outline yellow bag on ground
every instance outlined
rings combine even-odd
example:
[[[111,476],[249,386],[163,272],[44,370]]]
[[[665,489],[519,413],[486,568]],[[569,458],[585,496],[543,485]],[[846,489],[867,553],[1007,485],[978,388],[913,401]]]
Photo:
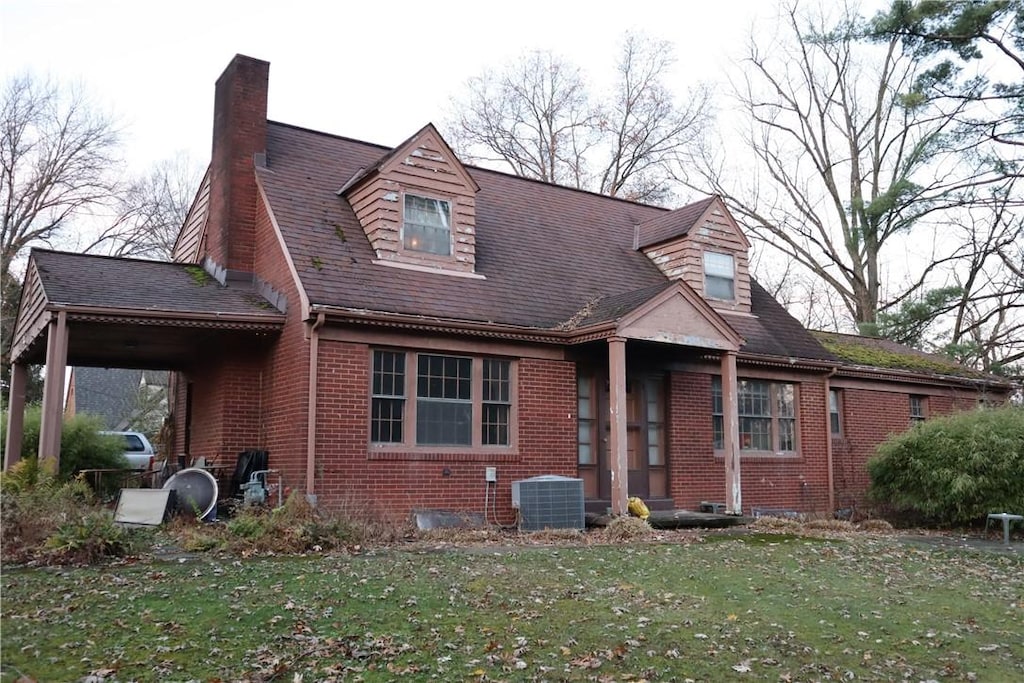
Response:
[[[649,510],[645,503],[638,497],[630,497],[628,500],[628,510],[630,514],[641,519],[646,520],[649,518],[650,514]]]

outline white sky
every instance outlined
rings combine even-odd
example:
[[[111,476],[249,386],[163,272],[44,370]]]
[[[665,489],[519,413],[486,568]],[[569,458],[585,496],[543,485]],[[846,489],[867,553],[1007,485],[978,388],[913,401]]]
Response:
[[[276,2],[225,0],[162,2],[115,0],[0,0],[0,78],[27,70],[64,81],[81,82],[98,103],[125,123],[125,151],[130,167],[140,171],[183,150],[204,166],[209,156],[214,81],[236,52],[270,61],[270,119],[385,145],[396,145],[429,121],[441,123],[450,97],[463,93],[465,80],[489,66],[497,66],[531,49],[550,49],[576,63],[596,81],[610,76],[620,37],[629,28],[674,43],[679,64],[672,80],[680,94],[696,81],[719,79],[730,57],[740,53],[751,27],[775,13],[775,2],[763,0],[701,0],[601,2],[514,0],[498,3],[448,1],[375,3],[334,0]]]

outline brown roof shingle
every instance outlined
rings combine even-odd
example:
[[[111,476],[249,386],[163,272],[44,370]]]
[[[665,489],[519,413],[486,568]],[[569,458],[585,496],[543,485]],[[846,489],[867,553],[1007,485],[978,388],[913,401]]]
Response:
[[[195,265],[33,249],[30,258],[35,261],[47,300],[51,304],[62,304],[67,306],[153,312],[220,314],[242,315],[256,319],[266,318],[268,322],[280,320],[283,315],[249,287],[232,286],[224,287]]]
[[[640,251],[634,248],[635,227],[672,214],[666,210],[474,167],[466,168],[481,189],[476,196],[476,272],[483,280],[376,265],[374,253],[348,202],[335,192],[360,169],[377,164],[388,148],[272,122],[268,123],[267,166],[257,172],[311,305],[552,330],[562,327],[590,304],[587,323],[615,315],[615,309],[635,304],[635,297],[649,297],[667,286],[665,275]],[[775,300],[755,285],[754,314],[735,326],[747,340],[743,352],[818,359],[832,358]],[[715,198],[710,198],[681,209],[673,225],[692,212],[691,225]]]

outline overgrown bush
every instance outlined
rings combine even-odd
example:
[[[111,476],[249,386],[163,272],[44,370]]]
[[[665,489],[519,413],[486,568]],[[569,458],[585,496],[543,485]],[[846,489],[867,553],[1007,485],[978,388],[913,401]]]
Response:
[[[131,550],[130,532],[115,523],[111,512],[107,510],[91,510],[78,518],[60,525],[52,535],[47,538],[44,546],[47,552],[46,559],[50,562],[58,564],[90,564],[105,558],[124,555]]]
[[[39,469],[33,460],[18,462],[2,479],[0,501],[0,526],[2,530],[2,559],[4,563],[19,562],[41,559],[46,541],[63,526],[80,520],[88,511],[96,509],[94,496],[88,485],[80,481],[61,482]]]
[[[900,514],[908,513],[940,525],[966,524],[982,519],[987,513],[1000,511],[1019,512],[1024,508],[1024,410],[1014,407],[973,411],[930,420],[905,433],[892,437],[878,447],[877,455],[867,463],[871,482],[870,498]]]
[[[104,427],[101,419],[91,415],[81,414],[64,420],[62,429],[59,476],[60,480],[68,480],[77,472],[82,469],[123,468],[128,464],[124,456],[124,442],[119,436],[99,434]],[[25,412],[22,446],[22,457],[27,460],[36,458],[41,426],[41,407],[32,405]],[[6,412],[0,421],[0,443],[4,443],[7,421]]]

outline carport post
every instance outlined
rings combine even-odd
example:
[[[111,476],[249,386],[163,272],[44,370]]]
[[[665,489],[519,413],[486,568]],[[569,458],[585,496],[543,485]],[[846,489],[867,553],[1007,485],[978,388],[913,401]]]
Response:
[[[42,414],[39,448],[39,461],[41,466],[52,473],[59,471],[63,412],[62,408],[64,381],[67,362],[68,337],[65,311],[60,311],[49,323],[46,358],[46,372],[44,382]]]
[[[27,382],[27,366],[20,363],[13,363],[11,367],[11,378],[8,401],[8,418],[3,468],[5,472],[15,465],[21,458],[24,419],[25,397]]]
[[[741,481],[739,443],[737,377],[736,352],[729,351],[723,354],[721,364],[724,421],[724,453],[726,484],[726,513],[742,515]]]

